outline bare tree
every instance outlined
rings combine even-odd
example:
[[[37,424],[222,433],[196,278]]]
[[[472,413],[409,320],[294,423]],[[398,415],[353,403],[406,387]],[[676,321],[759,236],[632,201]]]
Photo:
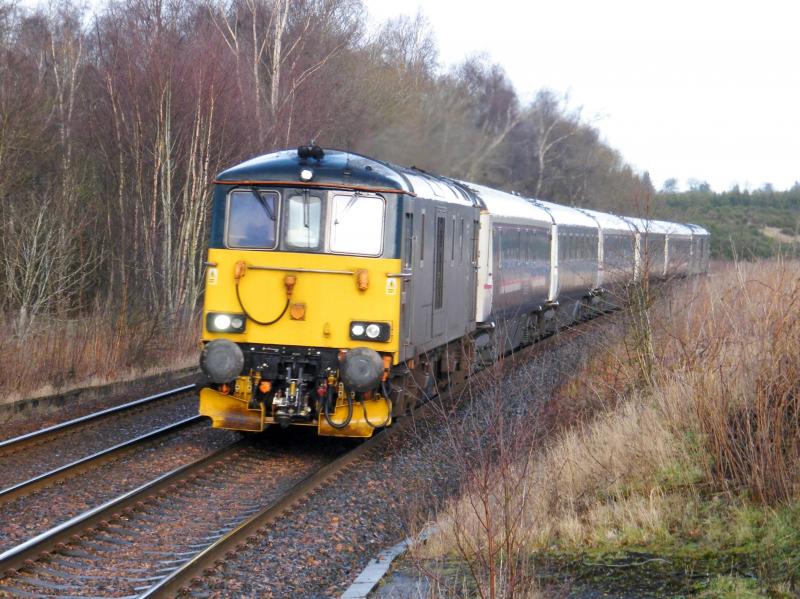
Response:
[[[217,29],[223,36],[229,51],[235,55],[239,65],[243,51],[248,53],[259,141],[266,142],[281,141],[286,144],[292,136],[293,113],[291,107],[301,87],[346,47],[352,44],[360,26],[359,12],[360,4],[354,1],[315,0],[293,3],[288,0],[244,0],[220,7],[214,12]],[[263,118],[269,116],[269,127]]]
[[[534,197],[540,197],[548,176],[548,164],[555,159],[553,154],[561,147],[566,140],[577,134],[580,129],[580,109],[567,113],[563,107],[567,102],[567,98],[560,100],[551,92],[543,91],[538,94],[534,103],[530,108],[528,117],[533,122],[535,140],[534,144],[535,176]]]
[[[38,197],[32,195],[23,208],[7,207],[2,211],[3,233],[0,237],[0,259],[3,268],[7,296],[16,308],[15,331],[18,337],[25,337],[41,314],[71,305],[81,288],[92,275],[94,258],[82,256],[75,242],[83,223],[62,219],[62,212],[51,194]]]

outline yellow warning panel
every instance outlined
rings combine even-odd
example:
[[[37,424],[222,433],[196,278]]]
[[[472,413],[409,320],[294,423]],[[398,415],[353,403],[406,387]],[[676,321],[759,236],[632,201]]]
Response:
[[[391,401],[379,398],[363,401],[363,407],[359,401],[354,401],[352,418],[347,426],[341,429],[331,426],[326,420],[324,414],[320,414],[318,418],[318,435],[330,436],[365,438],[371,437],[376,428],[391,425]],[[339,399],[335,412],[329,417],[334,424],[344,423],[348,415],[348,407],[346,401]]]
[[[238,399],[231,395],[227,395],[210,388],[205,388],[200,391],[200,397],[199,414],[212,418],[212,424],[214,428],[260,432],[264,430],[264,419],[263,408],[255,409],[248,408],[247,402]]]

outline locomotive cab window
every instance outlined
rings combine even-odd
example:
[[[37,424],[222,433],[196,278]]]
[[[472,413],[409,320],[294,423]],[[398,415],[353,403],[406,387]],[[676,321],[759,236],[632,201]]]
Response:
[[[383,230],[384,220],[384,200],[377,196],[358,194],[338,194],[333,196],[331,204],[330,251],[336,253],[376,256],[382,253]]]
[[[278,216],[278,194],[274,192],[252,189],[234,190],[229,196],[226,238],[228,247],[244,248],[273,249],[276,245],[276,236]]]
[[[287,203],[287,222],[285,236],[285,245],[291,248],[302,249],[318,249],[320,245],[320,229],[322,218],[322,199],[307,192],[300,195],[290,196]]]

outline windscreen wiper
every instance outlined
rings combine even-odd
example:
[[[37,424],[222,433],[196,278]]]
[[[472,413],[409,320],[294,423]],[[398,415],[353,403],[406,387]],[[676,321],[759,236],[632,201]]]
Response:
[[[251,191],[265,211],[267,215],[270,220],[275,221],[276,219],[274,213],[267,200],[256,188],[252,188]]]

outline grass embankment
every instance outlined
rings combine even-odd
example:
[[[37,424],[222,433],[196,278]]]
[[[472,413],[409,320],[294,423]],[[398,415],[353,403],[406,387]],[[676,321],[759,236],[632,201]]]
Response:
[[[560,583],[567,579],[596,588],[617,588],[641,597],[694,593],[704,596],[794,596],[800,583],[800,318],[800,263],[771,261],[719,268],[711,277],[684,281],[654,293],[661,296],[645,311],[628,310],[627,324],[609,337],[590,360],[563,385],[547,416],[557,429],[529,460],[525,455],[514,473],[501,468],[491,490],[469,489],[438,518],[439,531],[424,551],[429,556],[446,556],[467,567],[477,595],[495,596],[528,594],[531,578]],[[511,487],[504,478],[517,475],[525,480]]]
[[[46,319],[21,336],[7,335],[0,339],[0,403],[63,392],[70,389],[126,380],[195,365],[198,351],[198,332],[196,323],[161,325],[156,319],[143,316],[135,319],[95,314],[78,319],[64,320]],[[10,325],[5,330],[14,330]]]

